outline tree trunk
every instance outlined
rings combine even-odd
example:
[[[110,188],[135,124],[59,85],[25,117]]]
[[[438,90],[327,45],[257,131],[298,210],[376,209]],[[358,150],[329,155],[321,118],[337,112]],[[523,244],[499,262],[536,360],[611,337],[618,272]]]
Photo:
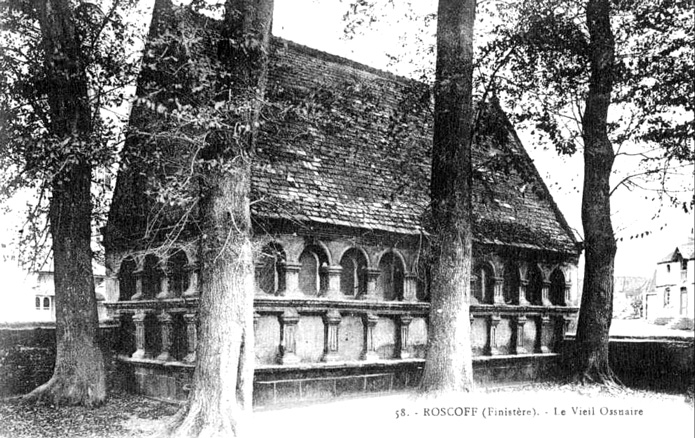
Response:
[[[431,186],[434,264],[432,268],[431,304],[427,359],[420,388],[421,392],[438,393],[471,390],[473,383],[472,357],[470,334],[470,280],[472,237],[471,230],[471,177],[473,30],[475,14],[475,0],[440,0],[438,9],[437,56],[435,87],[435,118]]]
[[[48,86],[47,98],[51,119],[48,129],[52,137],[68,146],[56,146],[55,156],[59,157],[51,185],[52,193],[49,209],[50,228],[53,246],[55,295],[56,299],[56,334],[57,354],[53,376],[47,383],[37,388],[23,399],[27,402],[44,400],[57,405],[78,404],[92,407],[102,403],[106,396],[104,360],[98,342],[98,317],[92,269],[91,232],[91,167],[84,144],[77,144],[81,140],[86,140],[92,129],[85,71],[70,3],[66,0],[46,0],[37,4],[39,20],[45,57],[45,68]]]
[[[613,85],[614,40],[610,25],[610,2],[606,0],[589,0],[587,6],[587,22],[590,35],[590,62],[591,72],[589,89],[583,121],[584,161],[584,181],[582,205],[582,219],[585,236],[585,276],[576,341],[577,355],[575,374],[580,381],[613,382],[614,377],[609,365],[609,333],[612,315],[614,260],[616,251],[616,244],[611,220],[609,180],[614,160],[614,152],[607,134],[607,117]]]
[[[214,165],[208,167],[201,179],[202,194],[200,203],[202,236],[201,277],[202,290],[198,312],[200,326],[192,391],[187,405],[170,426],[171,437],[224,437],[248,435],[247,428],[252,402],[253,368],[253,315],[254,274],[251,243],[250,198],[251,165],[255,143],[255,137],[268,69],[267,55],[274,0],[228,0],[225,20],[227,37],[236,41],[246,41],[250,45],[222,44],[219,53],[229,64],[234,82],[225,87],[233,90],[232,100],[248,110],[242,113],[242,122],[249,130],[237,137],[230,135],[211,136],[210,145],[200,155],[205,160],[220,160],[226,163],[222,168]]]

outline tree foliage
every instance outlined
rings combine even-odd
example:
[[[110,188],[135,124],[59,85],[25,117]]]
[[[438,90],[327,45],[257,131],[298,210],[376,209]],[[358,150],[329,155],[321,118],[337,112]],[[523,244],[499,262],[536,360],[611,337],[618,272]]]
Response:
[[[695,132],[692,101],[685,97],[692,95],[695,78],[693,58],[692,2],[665,0],[656,3],[638,0],[611,2],[611,21],[615,39],[615,60],[612,70],[614,85],[611,97],[612,108],[608,122],[609,135],[620,164],[613,171],[613,191],[620,187],[653,191],[670,203],[682,205],[687,211],[694,203],[688,192],[681,189],[682,179],[672,184],[668,179],[688,172],[694,160],[691,140]],[[589,85],[591,47],[587,25],[585,4],[560,0],[499,2],[496,9],[499,23],[495,26],[491,41],[480,50],[481,72],[497,72],[490,82],[492,88],[513,110],[516,122],[524,125],[563,154],[571,154],[584,148],[582,137],[584,107]],[[498,69],[501,59],[505,63]]]

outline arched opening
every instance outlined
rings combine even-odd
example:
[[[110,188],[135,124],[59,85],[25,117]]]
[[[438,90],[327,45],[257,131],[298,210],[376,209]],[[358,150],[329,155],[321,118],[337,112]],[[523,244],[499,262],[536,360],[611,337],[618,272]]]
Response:
[[[516,262],[511,261],[506,264],[504,274],[503,294],[505,303],[512,304],[519,304],[519,296],[520,278],[518,266]]]
[[[542,293],[543,281],[542,274],[538,266],[532,264],[529,269],[528,274],[528,284],[526,292],[526,298],[529,303],[533,305],[542,305]]]
[[[351,248],[345,252],[340,262],[342,268],[340,282],[341,291],[345,296],[356,297],[367,293],[367,260],[362,252],[355,248]]]
[[[550,277],[550,295],[549,299],[553,305],[561,306],[565,305],[565,287],[566,285],[564,275],[561,270],[557,269],[553,271]]]
[[[378,286],[382,293],[383,299],[389,301],[402,300],[403,296],[404,274],[404,267],[400,258],[392,252],[388,252],[382,256],[379,265],[380,274],[378,280]]]
[[[144,264],[142,281],[143,295],[143,299],[154,299],[159,294],[161,285],[160,281],[161,277],[161,271],[159,265],[159,259],[155,256],[150,254],[145,257]]]
[[[119,288],[119,301],[129,301],[136,291],[136,278],[134,274],[137,266],[135,260],[129,257],[122,261],[118,274]]]
[[[43,310],[50,310],[50,300],[48,297],[44,297],[43,300]]]
[[[286,255],[281,245],[271,242],[263,247],[259,255],[256,265],[256,282],[258,289],[267,294],[274,295],[285,290],[285,269]]]
[[[328,264],[328,258],[324,251],[318,245],[310,245],[304,249],[299,259],[300,266],[299,279],[299,286],[301,291],[308,296],[316,296],[323,293],[327,290],[328,282],[328,276],[327,272]]]
[[[36,297],[35,300],[35,304],[36,310],[40,310],[41,308],[41,301],[40,297]]]
[[[472,287],[474,297],[481,303],[489,304],[493,303],[494,291],[494,277],[492,269],[488,265],[484,264],[482,265],[478,265],[474,271]]]
[[[176,250],[170,254],[167,262],[168,266],[169,280],[169,288],[173,296],[179,297],[188,289],[190,281],[189,278],[189,274],[187,270],[188,260],[186,253],[182,250]]]

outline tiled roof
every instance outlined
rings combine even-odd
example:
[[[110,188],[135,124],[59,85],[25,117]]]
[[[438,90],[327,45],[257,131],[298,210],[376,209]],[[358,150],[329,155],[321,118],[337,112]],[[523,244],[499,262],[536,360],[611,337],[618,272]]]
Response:
[[[685,260],[695,259],[695,245],[692,240],[688,242],[680,245],[666,255],[658,264],[671,262],[678,261],[678,257],[679,253]]]
[[[266,99],[270,102],[259,139],[252,183],[255,199],[251,212],[257,217],[284,218],[408,234],[420,233],[428,204],[432,120],[431,105],[420,84],[331,55],[281,40],[276,39],[273,46]],[[473,159],[476,175],[489,175],[485,178],[474,178],[474,236],[478,242],[577,253],[577,247],[574,238],[508,120],[498,105],[490,104],[484,113],[483,124],[495,120],[494,131],[487,137],[479,138],[474,148]],[[516,167],[484,171],[489,165],[488,161],[501,153],[515,157]],[[492,137],[503,138],[502,145],[493,146]]]

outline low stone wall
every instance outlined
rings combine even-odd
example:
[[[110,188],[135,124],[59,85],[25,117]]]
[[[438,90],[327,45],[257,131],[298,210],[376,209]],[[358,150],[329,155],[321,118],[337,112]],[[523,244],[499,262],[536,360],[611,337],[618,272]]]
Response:
[[[610,365],[622,383],[630,387],[647,389],[675,391],[684,392],[695,383],[695,367],[694,363],[695,343],[694,338],[668,337],[634,338],[628,337],[616,337],[610,339]],[[574,345],[574,337],[567,337],[563,346],[563,358],[560,371],[567,374],[571,368]]]
[[[26,324],[8,325],[0,327],[0,397],[5,397],[24,394],[49,380],[52,375],[56,354],[55,323],[27,323]],[[107,383],[112,384],[115,368],[114,357],[112,353],[115,340],[116,331],[114,326],[104,325],[100,330],[101,344],[107,363]]]
[[[315,400],[324,400],[349,395],[398,391],[418,387],[424,365],[424,359],[415,359],[371,362],[351,361],[333,363],[260,366],[255,370],[254,383],[254,407],[260,407]],[[162,362],[149,359],[136,359],[120,356],[118,367],[119,382],[125,390],[153,397],[173,401],[185,401],[190,388],[194,365],[178,362]],[[474,358],[474,379],[478,385],[488,387],[552,379],[556,372],[558,355],[554,353],[511,355]]]

